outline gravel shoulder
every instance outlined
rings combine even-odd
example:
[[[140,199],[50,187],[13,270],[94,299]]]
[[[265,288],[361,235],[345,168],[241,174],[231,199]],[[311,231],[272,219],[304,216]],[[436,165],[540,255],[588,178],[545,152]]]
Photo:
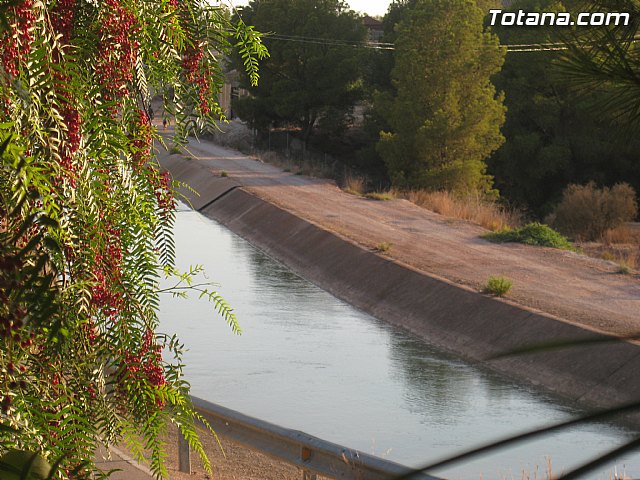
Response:
[[[376,201],[354,196],[341,191],[334,182],[292,174],[236,151],[203,140],[191,142],[188,147],[190,160],[202,163],[215,176],[224,172],[254,194],[294,214],[366,248],[373,249],[384,241],[392,246],[385,255],[406,266],[479,291],[491,275],[510,277],[514,285],[508,301],[557,317],[562,320],[600,332],[621,335],[640,331],[640,278],[636,275],[619,275],[615,264],[571,252],[516,244],[495,244],[479,238],[486,230],[468,222],[447,218],[419,207],[405,200]]]

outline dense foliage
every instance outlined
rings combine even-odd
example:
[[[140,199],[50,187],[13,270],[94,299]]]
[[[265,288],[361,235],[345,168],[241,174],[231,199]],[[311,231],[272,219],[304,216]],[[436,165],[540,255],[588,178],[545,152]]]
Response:
[[[485,158],[499,147],[504,140],[500,133],[505,113],[501,97],[490,82],[490,77],[500,69],[504,59],[504,50],[499,47],[497,37],[483,29],[484,11],[472,0],[419,0],[405,15],[396,28],[398,35],[395,45],[392,79],[395,90],[394,98],[379,98],[378,102],[385,102],[389,105],[381,109],[386,111],[390,130],[382,133],[378,149],[386,164],[393,184],[402,188],[424,188],[466,191],[490,191],[493,182],[486,172]]]
[[[188,384],[181,378],[181,346],[177,339],[158,332],[159,279],[164,275],[178,275],[178,284],[190,283],[194,272],[178,274],[173,265],[172,224],[176,205],[169,176],[154,160],[155,129],[151,124],[150,97],[155,94],[165,97],[164,110],[176,115],[177,142],[213,123],[222,113],[216,99],[224,81],[220,58],[237,46],[254,83],[257,79],[256,60],[266,54],[257,34],[241,22],[231,23],[227,11],[199,0],[61,0],[54,2],[22,0],[0,3],[2,21],[0,36],[0,111],[0,389],[0,454],[10,449],[38,451],[52,463],[60,459],[59,478],[79,478],[95,469],[93,458],[97,442],[109,444],[124,439],[140,457],[143,448],[150,450],[154,474],[166,477],[161,435],[168,421],[175,421],[197,452],[203,453],[195,432]],[[204,289],[230,324],[237,328],[231,309],[214,293]]]
[[[341,131],[348,116],[361,94],[362,51],[354,46],[365,39],[365,30],[359,17],[341,0],[252,0],[248,6],[239,10],[243,19],[261,31],[272,33],[264,38],[269,47],[270,57],[261,64],[261,82],[256,88],[250,88],[250,96],[238,100],[234,107],[240,116],[259,129],[281,126],[299,128],[306,143],[317,124],[335,134]]]
[[[572,183],[582,184],[593,181],[600,185],[611,185],[624,180],[640,191],[640,142],[629,128],[633,123],[620,106],[624,105],[637,115],[638,72],[637,45],[624,39],[633,38],[633,32],[612,32],[600,26],[592,31],[584,28],[572,33],[555,27],[496,28],[502,44],[540,44],[563,41],[572,46],[570,51],[517,52],[508,54],[503,69],[495,78],[496,86],[505,92],[507,112],[503,133],[507,142],[488,160],[489,172],[495,177],[495,184],[503,196],[539,217],[544,217],[560,199],[566,186]],[[637,2],[594,2],[546,0],[517,0],[510,7],[515,10],[536,11],[604,11],[609,10],[637,12]],[[636,12],[631,30],[637,31],[638,14]],[[617,39],[622,39],[619,48],[615,47]]]

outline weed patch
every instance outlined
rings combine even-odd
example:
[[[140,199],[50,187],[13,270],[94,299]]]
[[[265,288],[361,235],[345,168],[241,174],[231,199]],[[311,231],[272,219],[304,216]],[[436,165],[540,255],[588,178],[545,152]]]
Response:
[[[391,200],[395,198],[393,194],[390,192],[372,192],[367,194],[366,193],[365,198],[379,201],[386,201]]]
[[[631,273],[632,269],[627,265],[623,263],[621,263],[618,268],[617,271],[618,274],[627,275]]]
[[[392,246],[392,244],[388,242],[382,242],[375,247],[375,251],[379,252],[380,253],[386,253],[390,251]]]
[[[507,228],[502,230],[485,234],[481,237],[496,243],[520,243],[530,245],[541,246],[561,249],[575,251],[575,248],[568,239],[548,226],[537,222],[533,222],[516,229]]]
[[[513,285],[511,280],[505,277],[498,277],[490,276],[483,290],[484,293],[501,297],[505,296],[511,289]]]

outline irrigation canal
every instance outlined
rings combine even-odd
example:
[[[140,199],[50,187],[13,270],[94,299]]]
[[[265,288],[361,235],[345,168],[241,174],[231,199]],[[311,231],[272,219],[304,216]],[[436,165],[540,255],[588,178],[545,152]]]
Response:
[[[411,466],[417,466],[488,441],[567,418],[578,413],[573,407],[440,352],[417,338],[361,312],[301,278],[219,224],[182,206],[176,221],[177,262],[183,270],[194,264],[203,264],[210,279],[235,310],[244,332],[235,337],[224,321],[212,314],[211,305],[192,294],[189,300],[164,296],[161,309],[163,331],[177,333],[189,350],[185,355],[186,373],[194,395],[268,421]],[[631,438],[634,433],[606,423],[582,427],[434,473],[452,479],[501,479],[542,478],[550,463],[555,475]],[[627,455],[592,478],[610,479],[615,471],[640,478],[640,455]]]

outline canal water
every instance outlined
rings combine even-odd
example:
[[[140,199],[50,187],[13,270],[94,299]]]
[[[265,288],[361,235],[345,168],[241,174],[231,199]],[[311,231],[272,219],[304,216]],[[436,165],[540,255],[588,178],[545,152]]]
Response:
[[[185,355],[186,373],[194,395],[253,416],[414,467],[483,443],[571,417],[576,410],[549,397],[442,353],[414,336],[363,313],[298,276],[222,226],[196,212],[181,207],[176,222],[177,261],[182,270],[199,263],[205,267],[209,280],[218,283],[218,290],[235,309],[244,334],[235,337],[224,321],[212,313],[212,306],[195,295],[189,301],[164,295],[161,306],[162,331],[178,334],[189,350]],[[633,433],[610,425],[589,425],[434,473],[452,479],[543,479],[549,467],[556,475],[597,453],[614,448],[630,438]],[[589,478],[612,479],[612,471],[640,477],[640,457],[626,456]]]

